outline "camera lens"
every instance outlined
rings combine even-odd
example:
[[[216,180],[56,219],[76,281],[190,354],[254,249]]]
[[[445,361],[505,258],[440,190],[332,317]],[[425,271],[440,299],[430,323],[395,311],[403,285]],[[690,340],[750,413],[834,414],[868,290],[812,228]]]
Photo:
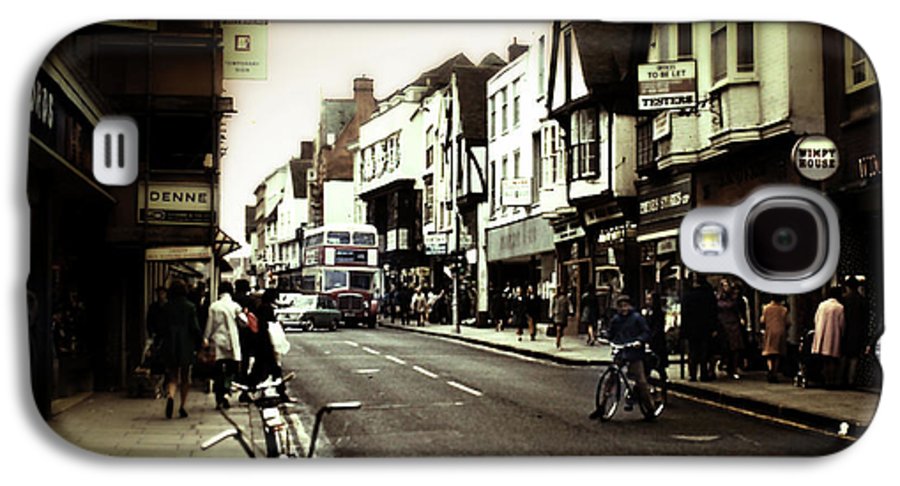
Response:
[[[790,252],[796,247],[798,238],[796,233],[791,227],[782,227],[775,230],[775,231],[772,237],[772,243],[774,248],[782,252]]]
[[[826,237],[824,220],[820,213],[813,205],[802,200],[787,199],[781,200],[768,200],[750,212],[748,219],[748,251],[751,263],[758,273],[784,277],[797,277],[817,271],[825,256]]]

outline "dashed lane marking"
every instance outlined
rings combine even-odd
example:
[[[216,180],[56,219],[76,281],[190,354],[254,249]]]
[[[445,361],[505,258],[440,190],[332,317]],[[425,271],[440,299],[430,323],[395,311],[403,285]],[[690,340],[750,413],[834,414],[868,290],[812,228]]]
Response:
[[[383,356],[388,360],[401,365],[405,365],[408,363],[407,362],[401,359],[391,355],[387,355]]]
[[[355,342],[351,341],[343,341],[344,343],[354,347],[359,347],[359,344]]]
[[[481,391],[474,389],[454,381],[447,381],[446,383],[451,386],[465,392],[477,397],[481,397],[483,394]]]
[[[362,346],[361,349],[366,352],[375,355],[381,355],[381,352],[374,349],[370,348],[366,346]]]
[[[438,376],[438,375],[428,370],[416,365],[415,364],[412,368],[412,369],[424,375],[434,379],[439,377]]]
[[[376,368],[370,368],[366,369],[360,369],[354,370],[354,373],[361,374],[371,374],[376,373],[380,371],[380,369]]]

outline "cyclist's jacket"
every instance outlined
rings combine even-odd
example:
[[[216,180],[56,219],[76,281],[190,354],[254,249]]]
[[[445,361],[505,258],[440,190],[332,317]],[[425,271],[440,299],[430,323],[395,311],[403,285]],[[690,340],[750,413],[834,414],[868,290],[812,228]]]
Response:
[[[624,315],[617,313],[610,322],[609,329],[609,335],[612,343],[620,345],[625,345],[637,341],[644,343],[649,341],[651,334],[648,324],[645,320],[639,313],[632,309],[628,314]],[[639,348],[626,348],[622,351],[624,359],[630,361],[643,359],[644,355],[643,347]]]

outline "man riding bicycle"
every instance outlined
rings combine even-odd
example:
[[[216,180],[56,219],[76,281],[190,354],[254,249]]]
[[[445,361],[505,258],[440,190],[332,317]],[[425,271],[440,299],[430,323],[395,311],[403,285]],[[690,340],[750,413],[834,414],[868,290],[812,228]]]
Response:
[[[610,321],[608,328],[608,337],[611,343],[623,347],[621,351],[621,359],[627,364],[629,374],[634,377],[636,384],[637,399],[642,401],[649,409],[653,408],[644,364],[645,358],[645,345],[651,337],[651,332],[646,321],[632,306],[628,295],[622,294],[615,299],[616,314]],[[631,405],[626,403],[626,410],[631,410]],[[595,411],[592,417],[599,412]]]

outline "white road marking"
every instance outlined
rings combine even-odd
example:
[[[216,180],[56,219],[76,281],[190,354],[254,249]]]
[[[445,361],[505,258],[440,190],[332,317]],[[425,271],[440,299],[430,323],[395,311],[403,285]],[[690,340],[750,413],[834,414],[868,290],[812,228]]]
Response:
[[[361,349],[366,352],[375,355],[379,355],[382,354],[378,351],[374,349],[370,348],[366,346],[362,346]]]
[[[380,369],[375,368],[372,368],[368,369],[360,369],[354,370],[354,373],[361,374],[369,374],[376,373],[380,371]]]
[[[343,341],[344,343],[354,347],[358,347],[360,346],[356,343],[352,341]]]
[[[419,367],[421,366],[414,365],[412,369],[424,375],[434,379],[438,377],[438,375],[426,369]]]
[[[447,381],[446,383],[451,386],[465,392],[478,397],[482,396],[483,394],[481,391],[471,388],[454,381]]]
[[[389,360],[398,364],[402,365],[406,365],[407,363],[403,360],[394,356],[390,355],[385,355],[384,357]]]

